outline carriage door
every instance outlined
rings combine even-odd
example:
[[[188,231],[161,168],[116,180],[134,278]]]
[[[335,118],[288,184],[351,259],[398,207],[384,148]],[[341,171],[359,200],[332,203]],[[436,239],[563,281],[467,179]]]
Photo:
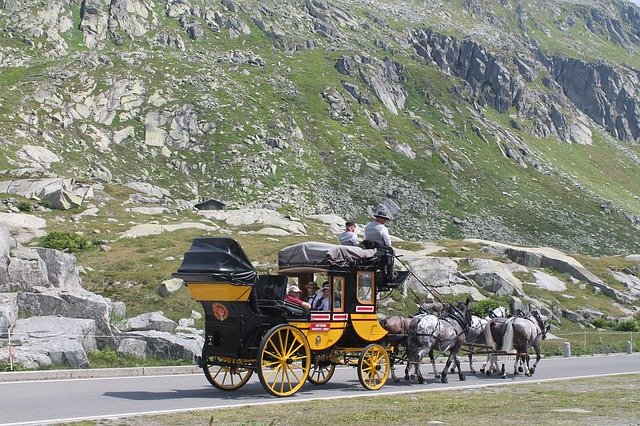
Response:
[[[357,335],[362,339],[368,342],[374,342],[383,338],[388,333],[381,326],[378,321],[376,314],[375,283],[375,275],[373,271],[357,271],[356,294],[356,301],[355,312],[351,314],[351,323]]]

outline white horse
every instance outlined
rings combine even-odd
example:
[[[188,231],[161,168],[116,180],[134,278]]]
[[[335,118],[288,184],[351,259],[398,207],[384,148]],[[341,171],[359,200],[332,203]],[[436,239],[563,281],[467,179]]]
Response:
[[[420,364],[425,355],[429,354],[435,377],[440,378],[442,383],[447,383],[447,372],[453,361],[457,368],[459,379],[465,380],[464,374],[462,374],[457,354],[465,340],[465,334],[471,323],[471,315],[468,309],[469,298],[464,302],[460,303],[457,308],[451,307],[447,315],[442,317],[426,314],[416,316],[412,321],[409,328],[407,343],[407,360],[408,366],[413,365],[419,383],[424,383],[424,379],[420,370]],[[434,349],[444,352],[449,351],[449,356],[441,375],[437,371],[433,354]]]
[[[528,377],[534,373],[540,358],[540,346],[541,340],[545,339],[549,328],[549,319],[538,311],[534,310],[529,314],[525,314],[521,316],[506,319],[498,318],[490,320],[485,327],[485,337],[488,345],[502,353],[502,365],[500,371],[503,378],[506,378],[504,356],[516,349],[516,357],[514,365],[514,374],[518,374],[518,365],[521,360],[525,373]],[[532,346],[535,350],[537,358],[533,367],[529,368],[529,356],[528,351]]]
[[[469,351],[468,356],[471,374],[475,374],[476,372],[473,366],[473,355],[476,346],[486,346],[485,329],[487,322],[494,318],[505,318],[509,315],[507,309],[503,307],[499,307],[492,310],[486,317],[482,318],[476,316],[472,316],[472,322],[466,335],[466,341]],[[497,357],[492,353],[488,353],[485,361],[480,370],[481,374],[485,372],[485,368],[489,365],[489,371],[498,371]]]

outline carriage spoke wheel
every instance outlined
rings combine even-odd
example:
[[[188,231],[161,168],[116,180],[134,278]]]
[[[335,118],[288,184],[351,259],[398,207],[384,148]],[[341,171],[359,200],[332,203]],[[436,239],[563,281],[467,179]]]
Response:
[[[282,397],[292,395],[299,390],[308,378],[310,369],[310,348],[306,338],[300,330],[287,324],[275,326],[268,331],[260,344],[258,352],[258,374],[262,385],[268,392],[275,396]]]
[[[309,375],[308,380],[311,384],[319,385],[327,383],[333,375],[335,370],[335,364],[323,365],[315,363],[312,368]]]
[[[222,365],[204,365],[204,373],[208,381],[217,389],[226,391],[238,389],[245,385],[252,375],[253,373],[253,369],[231,365],[220,366]],[[229,358],[223,358],[222,361],[229,364],[234,364],[236,360]]]
[[[363,387],[368,390],[378,390],[385,384],[388,378],[390,370],[390,362],[387,350],[378,344],[370,344],[362,350],[359,357],[358,368],[358,377]]]

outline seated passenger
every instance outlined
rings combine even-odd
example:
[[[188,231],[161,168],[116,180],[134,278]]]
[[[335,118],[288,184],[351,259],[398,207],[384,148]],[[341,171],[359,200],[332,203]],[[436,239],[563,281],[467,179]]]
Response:
[[[359,242],[358,238],[355,232],[356,226],[355,222],[347,221],[345,224],[345,230],[339,237],[339,245],[358,246]]]
[[[312,301],[314,298],[316,294],[318,289],[318,284],[314,281],[310,281],[305,287],[305,288],[307,292],[307,296],[306,300],[311,304],[313,304]]]
[[[310,304],[300,299],[301,291],[299,287],[295,285],[288,288],[287,294],[284,298],[285,301],[298,305],[307,310],[311,308]]]
[[[313,300],[312,309],[316,310],[329,311],[329,306],[330,288],[328,285],[324,285]]]

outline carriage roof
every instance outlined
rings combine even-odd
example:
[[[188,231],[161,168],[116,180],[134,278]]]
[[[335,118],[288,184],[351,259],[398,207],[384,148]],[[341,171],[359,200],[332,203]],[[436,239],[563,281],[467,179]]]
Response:
[[[209,282],[213,279],[232,283],[245,284],[254,284],[258,276],[257,272],[241,247],[236,241],[230,238],[198,238],[194,239],[189,250],[185,255],[182,263],[177,272],[172,275],[190,282]]]
[[[281,270],[286,270],[302,268],[314,268],[325,269],[337,267],[341,268],[358,267],[364,269],[368,269],[379,266],[379,258],[376,249],[365,249],[355,246],[349,246],[339,245],[317,242],[305,242],[283,248],[278,253],[278,265]]]

